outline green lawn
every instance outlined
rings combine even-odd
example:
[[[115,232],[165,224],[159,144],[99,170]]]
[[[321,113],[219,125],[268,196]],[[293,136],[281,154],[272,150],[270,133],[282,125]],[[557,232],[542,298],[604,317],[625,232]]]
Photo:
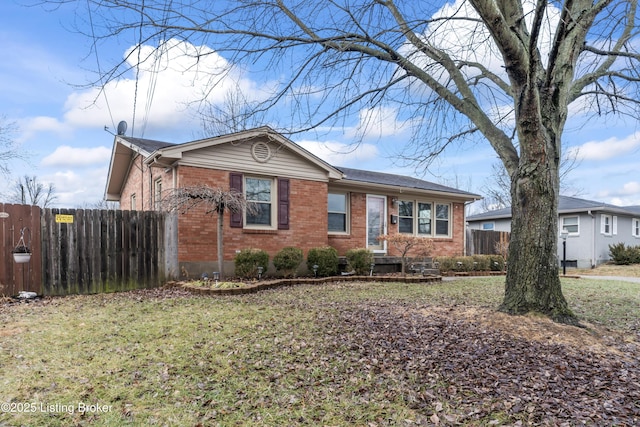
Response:
[[[526,387],[551,387],[550,382],[538,383],[533,378],[564,374],[573,368],[588,381],[591,370],[596,377],[610,364],[614,372],[624,366],[629,383],[613,378],[596,379],[611,385],[633,400],[638,392],[638,377],[637,352],[640,287],[630,283],[564,279],[563,288],[572,308],[592,329],[553,325],[537,317],[518,318],[493,312],[500,302],[504,277],[467,279],[437,284],[394,284],[362,283],[292,286],[245,296],[221,297],[193,296],[172,289],[48,299],[40,302],[0,306],[0,365],[3,371],[0,381],[0,425],[59,426],[77,425],[98,426],[145,425],[193,426],[200,425],[340,425],[501,425],[563,419],[576,406],[587,423],[600,424],[592,415],[602,410],[600,403],[580,401],[576,390],[560,390],[568,409],[554,414]],[[589,348],[556,337],[552,342],[511,333],[508,322],[519,323],[520,318],[561,335],[588,337]],[[519,364],[535,372],[511,385]],[[581,388],[570,378],[554,386]],[[628,421],[634,414],[628,411],[615,416]],[[564,363],[575,358],[575,367]]]

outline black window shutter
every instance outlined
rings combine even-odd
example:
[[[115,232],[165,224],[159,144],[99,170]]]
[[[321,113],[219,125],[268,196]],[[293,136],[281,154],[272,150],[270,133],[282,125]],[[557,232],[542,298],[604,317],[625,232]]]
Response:
[[[278,194],[278,229],[282,229],[285,230],[289,229],[289,183],[289,179],[280,178],[277,180]]]
[[[230,189],[235,190],[241,193],[243,192],[243,175],[240,173],[235,173],[231,172],[230,175]],[[243,225],[243,212],[238,212],[234,213],[232,212],[230,216],[230,227],[241,228]]]

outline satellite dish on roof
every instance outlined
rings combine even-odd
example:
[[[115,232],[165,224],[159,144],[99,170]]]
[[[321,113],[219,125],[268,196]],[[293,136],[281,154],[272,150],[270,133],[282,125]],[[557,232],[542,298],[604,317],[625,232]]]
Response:
[[[127,122],[125,121],[120,121],[117,127],[117,135],[121,136],[125,135],[125,133],[127,129]]]

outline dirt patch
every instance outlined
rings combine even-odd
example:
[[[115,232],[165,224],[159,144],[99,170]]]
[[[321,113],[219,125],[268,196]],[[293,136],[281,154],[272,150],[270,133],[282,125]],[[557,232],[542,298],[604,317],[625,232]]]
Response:
[[[422,310],[423,314],[428,315],[438,312],[443,315],[445,311],[450,315],[489,330],[493,330],[505,335],[545,344],[556,344],[563,345],[586,351],[602,354],[613,353],[619,356],[624,356],[618,347],[622,341],[629,345],[638,345],[634,337],[626,336],[622,333],[584,322],[582,328],[557,323],[542,315],[530,314],[519,316],[514,316],[487,308],[479,307],[458,307],[446,308],[435,307]]]

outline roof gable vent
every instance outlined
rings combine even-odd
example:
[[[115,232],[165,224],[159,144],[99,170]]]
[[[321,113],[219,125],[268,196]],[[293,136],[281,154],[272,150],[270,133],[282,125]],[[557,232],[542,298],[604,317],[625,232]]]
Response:
[[[261,163],[265,163],[270,159],[272,155],[271,150],[267,143],[261,142],[257,142],[252,145],[251,149],[252,157],[257,161]]]

